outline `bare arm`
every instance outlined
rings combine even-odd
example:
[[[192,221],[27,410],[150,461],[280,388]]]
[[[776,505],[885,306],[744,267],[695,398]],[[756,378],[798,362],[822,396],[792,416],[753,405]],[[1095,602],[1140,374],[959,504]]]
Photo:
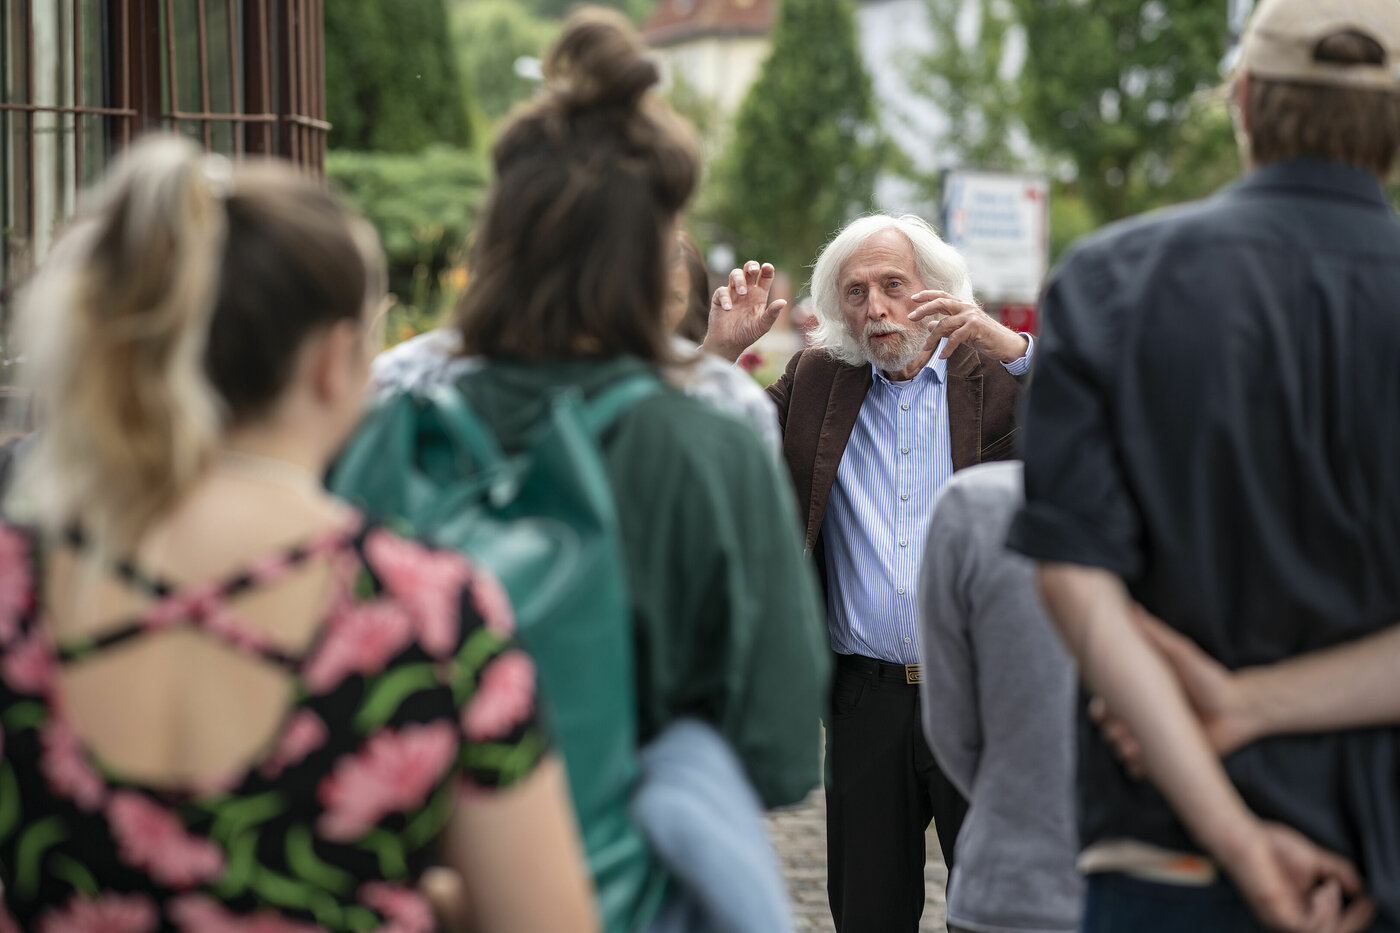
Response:
[[[1356,901],[1340,918],[1341,893],[1358,894],[1361,880],[1353,867],[1283,827],[1261,823],[1248,809],[1230,781],[1167,662],[1133,621],[1134,606],[1121,579],[1106,570],[1069,564],[1041,564],[1039,584],[1048,609],[1089,687],[1102,696],[1138,739],[1147,771],[1192,835],[1229,873],[1262,920],[1280,930],[1354,929],[1369,905]]]
[[[1400,624],[1370,636],[1266,666],[1250,667],[1231,672],[1183,635],[1140,611],[1138,625],[1174,670],[1217,752],[1226,754],[1257,739],[1273,734],[1317,732],[1400,723],[1400,680],[1395,673],[1400,667]],[[1136,742],[1114,724],[1110,735],[1128,760],[1136,759]]]
[[[549,757],[517,786],[498,792],[471,797],[458,806],[447,832],[446,847],[449,863],[461,874],[465,887],[463,909],[472,919],[472,929],[493,933],[553,933],[557,931],[595,931],[600,929],[591,880],[585,866],[578,831],[569,801],[566,780],[560,761]]]
[[[1258,722],[1258,735],[1288,732],[1312,732],[1400,723],[1400,624],[1372,636],[1266,667],[1243,669],[1239,674],[1239,687],[1244,707]]]

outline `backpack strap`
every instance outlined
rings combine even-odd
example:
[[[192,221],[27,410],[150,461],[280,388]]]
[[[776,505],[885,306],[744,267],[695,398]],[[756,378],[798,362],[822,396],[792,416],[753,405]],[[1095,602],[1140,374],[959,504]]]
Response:
[[[470,409],[463,396],[452,384],[442,384],[428,391],[426,396],[443,425],[449,432],[454,442],[459,443],[474,460],[478,469],[491,470],[498,468],[505,458],[493,433]]]
[[[580,408],[579,415],[583,425],[595,440],[608,430],[617,420],[639,402],[660,392],[661,386],[657,376],[650,372],[639,372],[619,379],[589,400]]]

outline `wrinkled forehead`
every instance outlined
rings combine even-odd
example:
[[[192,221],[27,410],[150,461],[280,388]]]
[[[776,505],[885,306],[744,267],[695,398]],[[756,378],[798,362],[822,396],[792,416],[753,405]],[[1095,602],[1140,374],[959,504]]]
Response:
[[[921,278],[912,242],[900,230],[889,228],[871,235],[857,248],[840,268],[837,278],[842,287],[894,275],[916,280]]]

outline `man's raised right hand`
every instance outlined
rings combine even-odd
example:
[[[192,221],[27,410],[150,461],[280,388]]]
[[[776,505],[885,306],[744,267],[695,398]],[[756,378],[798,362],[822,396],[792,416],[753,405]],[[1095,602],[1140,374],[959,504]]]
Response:
[[[787,302],[781,298],[768,305],[767,301],[775,276],[775,268],[770,264],[749,260],[742,269],[731,270],[728,285],[718,288],[712,297],[707,332],[702,349],[733,362],[738,360],[745,350],[770,330]]]

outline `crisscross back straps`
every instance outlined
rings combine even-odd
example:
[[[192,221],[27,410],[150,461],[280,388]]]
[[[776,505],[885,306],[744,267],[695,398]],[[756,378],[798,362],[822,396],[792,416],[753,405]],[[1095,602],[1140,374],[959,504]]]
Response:
[[[297,670],[303,661],[279,648],[262,628],[252,625],[227,606],[228,602],[249,590],[281,580],[312,559],[338,553],[364,532],[358,514],[352,523],[272,555],[221,581],[186,589],[144,571],[130,558],[109,561],[109,569],[120,581],[153,599],[150,607],[127,622],[89,638],[66,641],[56,647],[60,663],[79,661],[147,633],[163,631],[182,626],[194,627],[238,650],[291,670]],[[80,554],[90,549],[90,540],[76,525],[66,532],[63,539]]]

